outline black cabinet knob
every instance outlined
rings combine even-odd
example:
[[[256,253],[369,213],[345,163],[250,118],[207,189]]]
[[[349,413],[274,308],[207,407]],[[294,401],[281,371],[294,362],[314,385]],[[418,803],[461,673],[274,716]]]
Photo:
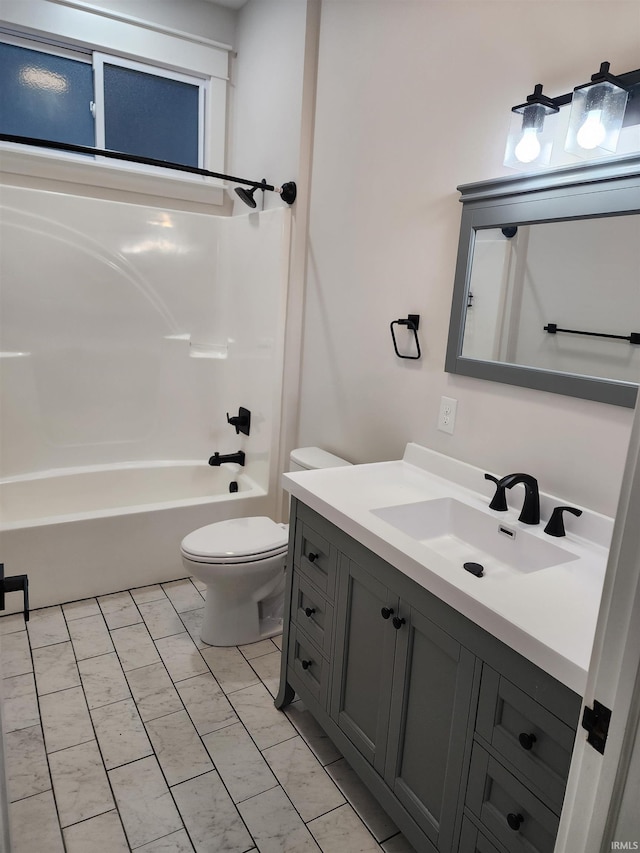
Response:
[[[306,670],[310,668],[312,664],[312,660],[302,660],[301,663],[303,669]]]
[[[520,827],[524,820],[522,814],[509,813],[507,816],[507,822],[510,828],[515,831],[518,831]]]
[[[307,617],[311,617],[316,611],[315,608],[310,608],[308,607],[304,609],[305,614]]]
[[[530,750],[537,739],[535,735],[531,733],[523,732],[519,734],[518,739],[521,746],[526,750]]]
[[[318,559],[319,555],[316,553],[311,552],[313,553],[309,553],[308,558],[308,560],[312,563],[316,561]]]
[[[383,607],[381,609],[381,614],[383,619],[389,619],[390,617],[394,612],[393,608]]]
[[[406,621],[404,618],[400,618],[396,616],[395,616],[392,621],[393,625],[396,630],[400,629],[402,625],[406,623]]]

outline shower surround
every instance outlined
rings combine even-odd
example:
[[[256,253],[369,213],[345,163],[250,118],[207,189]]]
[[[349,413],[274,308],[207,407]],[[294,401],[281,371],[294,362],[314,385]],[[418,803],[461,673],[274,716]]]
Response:
[[[0,232],[3,250],[0,262],[0,526],[6,575],[28,573],[32,606],[38,607],[181,576],[180,539],[194,527],[232,516],[270,514],[274,511],[291,211],[282,209],[236,217],[220,217],[16,187],[3,187]],[[222,472],[204,464],[214,451],[230,453],[243,448],[247,466],[227,465]],[[241,405],[252,411],[251,436],[237,436],[225,419]],[[238,480],[239,492],[229,495],[230,481]]]

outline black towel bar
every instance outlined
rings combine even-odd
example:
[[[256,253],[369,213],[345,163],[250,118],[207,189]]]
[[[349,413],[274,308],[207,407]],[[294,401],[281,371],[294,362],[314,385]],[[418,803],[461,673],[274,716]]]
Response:
[[[640,345],[640,332],[633,332],[626,336],[606,333],[583,331],[561,328],[554,323],[550,323],[544,326],[544,330],[549,334],[556,334],[557,332],[574,334],[587,336],[598,337],[620,340],[624,340],[636,345]]]

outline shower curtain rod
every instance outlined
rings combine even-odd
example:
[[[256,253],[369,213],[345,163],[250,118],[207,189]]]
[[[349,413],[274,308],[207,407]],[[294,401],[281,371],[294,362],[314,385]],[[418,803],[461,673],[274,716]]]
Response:
[[[268,184],[264,181],[259,182],[215,172],[208,170],[158,159],[93,147],[11,134],[0,133],[0,141],[46,148],[94,156],[98,156],[187,172],[193,174],[221,179],[236,183],[248,185],[256,189],[274,191],[280,194],[283,200],[290,205],[295,201],[296,193],[296,183],[288,182],[279,187]]]

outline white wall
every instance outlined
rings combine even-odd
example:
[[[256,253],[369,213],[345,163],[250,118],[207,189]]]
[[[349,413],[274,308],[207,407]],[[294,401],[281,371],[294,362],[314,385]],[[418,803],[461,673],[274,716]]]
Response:
[[[508,173],[502,162],[511,106],[522,102],[538,81],[552,94],[561,94],[586,81],[606,58],[620,72],[637,68],[640,43],[640,4],[634,2],[533,2],[368,0],[324,0],[322,5],[299,433],[300,444],[319,444],[356,462],[400,457],[407,440],[416,441],[499,474],[525,469],[537,476],[544,490],[612,515],[615,510],[631,422],[630,410],[446,374],[443,370],[461,210],[456,185]],[[399,361],[393,353],[388,323],[411,312],[421,314],[422,361]],[[459,400],[455,435],[449,436],[435,429],[440,396],[444,393]]]
[[[90,4],[121,14],[152,21],[163,26],[192,33],[197,33],[206,38],[233,46],[235,37],[235,29],[237,13],[233,10],[202,0],[181,0],[177,3],[173,0],[120,0],[99,0]]]

